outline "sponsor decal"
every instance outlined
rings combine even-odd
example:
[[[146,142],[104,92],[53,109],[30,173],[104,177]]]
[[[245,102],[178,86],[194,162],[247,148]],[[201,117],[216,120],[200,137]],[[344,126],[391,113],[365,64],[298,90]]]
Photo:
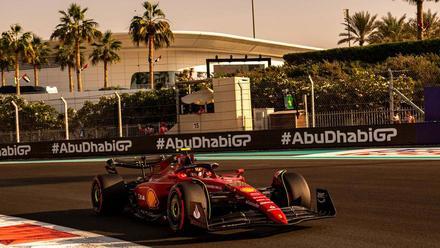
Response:
[[[233,135],[229,134],[227,135],[220,135],[216,137],[211,137],[209,138],[205,136],[194,136],[190,138],[180,138],[176,137],[164,138],[158,138],[156,141],[156,150],[165,150],[172,149],[174,150],[184,148],[190,148],[194,149],[201,148],[235,148],[246,147],[251,141],[251,135],[247,134],[241,135]]]
[[[198,210],[198,206],[196,203],[195,208],[195,210],[193,212],[193,217],[198,220],[199,218],[200,220],[201,215],[199,209]]]
[[[317,192],[317,199],[318,203],[321,203],[322,204],[326,202],[326,197],[327,197],[325,192]]]
[[[27,156],[31,151],[31,146],[29,145],[9,145],[11,146],[7,146],[0,148],[0,157],[4,157],[23,156]]]
[[[273,208],[271,208],[265,211],[269,212],[276,211],[281,211],[281,209],[277,207]]]
[[[239,190],[245,193],[251,193],[256,191],[256,189],[252,187],[241,187]]]
[[[235,187],[244,187],[249,186],[248,184],[242,181],[232,181],[227,185]],[[260,195],[260,193],[258,192],[256,193]]]
[[[146,194],[146,198],[147,206],[152,209],[157,209],[159,206],[159,202],[154,190],[150,188],[149,187]]]
[[[192,215],[190,219],[190,223],[199,227],[203,228],[207,228],[207,224],[206,217],[204,212],[203,207],[200,203],[196,202],[190,202],[190,211],[192,211]]]
[[[397,136],[398,132],[396,128],[380,128],[374,129],[369,127],[368,130],[364,130],[358,129],[355,131],[346,131],[338,130],[334,131],[332,130],[315,133],[310,133],[306,131],[293,132],[284,132],[281,137],[281,145],[291,145],[326,144],[356,143],[371,143],[375,142],[379,143],[384,142],[390,142],[393,138]]]
[[[115,152],[127,152],[132,146],[132,140],[113,140],[111,141],[105,141],[101,142],[91,141],[86,141],[77,143],[65,142],[57,142],[52,144],[52,154],[63,154],[86,153],[92,153]]]
[[[137,193],[137,196],[138,200],[143,201],[145,201],[145,196],[141,194]]]
[[[218,190],[222,190],[223,188],[221,186],[211,185],[207,184],[206,186],[208,187],[206,188]]]
[[[259,205],[250,201],[246,200],[245,204],[246,202],[246,204],[255,208],[259,208]]]

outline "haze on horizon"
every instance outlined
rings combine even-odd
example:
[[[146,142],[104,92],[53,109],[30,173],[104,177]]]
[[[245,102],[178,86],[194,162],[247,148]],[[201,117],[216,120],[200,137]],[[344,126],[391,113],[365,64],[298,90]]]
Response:
[[[358,11],[368,11],[373,14],[378,14],[379,18],[390,12],[394,15],[399,17],[406,13],[407,18],[415,18],[416,7],[402,0],[331,0],[276,0],[272,1],[254,0],[255,4],[256,26],[256,38],[302,45],[326,48],[337,47],[338,36],[343,30],[343,9],[348,8],[351,14]],[[117,0],[46,0],[33,1],[25,0],[2,0],[2,7],[0,11],[0,32],[6,31],[11,24],[20,23],[26,31],[31,31],[45,38],[49,37],[59,20],[60,15],[57,11],[67,9],[70,3],[75,2],[89,9],[87,16],[96,20],[100,25],[100,30],[110,30],[114,32],[127,32],[130,20],[133,16],[143,13],[141,4],[144,0],[129,0],[125,1]],[[160,6],[164,11],[167,17],[171,22],[173,30],[218,32],[248,37],[252,37],[251,0],[188,0],[184,1],[174,0],[159,0]],[[425,2],[425,11],[430,9],[434,12],[440,12],[440,3]]]

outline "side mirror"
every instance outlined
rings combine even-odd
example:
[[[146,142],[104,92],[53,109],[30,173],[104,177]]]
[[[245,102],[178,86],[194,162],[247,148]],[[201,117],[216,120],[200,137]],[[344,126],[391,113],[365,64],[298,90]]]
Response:
[[[236,170],[237,177],[239,177],[243,175],[245,171],[245,170],[241,168]]]
[[[212,162],[211,167],[214,171],[215,169],[219,168],[219,164],[217,163],[213,163]]]

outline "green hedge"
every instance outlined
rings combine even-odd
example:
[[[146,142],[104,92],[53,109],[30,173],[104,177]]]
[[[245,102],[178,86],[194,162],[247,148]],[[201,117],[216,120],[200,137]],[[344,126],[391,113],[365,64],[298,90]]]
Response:
[[[387,58],[396,56],[400,54],[403,55],[418,55],[430,53],[440,54],[440,39],[434,39],[432,40],[403,42],[374,45],[370,45],[362,47],[343,48],[339,48],[320,51],[301,53],[293,53],[284,55],[284,60],[290,64],[300,64],[310,62],[333,61],[359,61],[369,63],[374,63],[381,62],[387,59]]]

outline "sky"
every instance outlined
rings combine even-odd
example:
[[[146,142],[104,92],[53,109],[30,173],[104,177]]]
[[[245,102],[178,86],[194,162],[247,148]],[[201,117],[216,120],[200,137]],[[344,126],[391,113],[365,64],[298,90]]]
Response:
[[[405,14],[409,17],[415,18],[416,7],[402,0],[270,0],[255,0],[256,38],[289,43],[324,48],[337,47],[338,34],[343,31],[343,9],[349,9],[351,14],[358,11],[367,11],[380,17],[389,12],[397,16]],[[75,2],[89,8],[88,17],[94,19],[99,23],[102,30],[110,30],[114,32],[127,32],[132,17],[143,13],[141,4],[144,0],[0,0],[0,31],[6,31],[11,24],[20,23],[26,31],[31,31],[47,39],[60,19],[58,11],[67,9],[70,3]],[[160,0],[159,5],[164,11],[174,30],[220,32],[248,37],[252,36],[251,0]],[[440,3],[425,2],[425,10],[430,9],[435,12],[440,12]]]

